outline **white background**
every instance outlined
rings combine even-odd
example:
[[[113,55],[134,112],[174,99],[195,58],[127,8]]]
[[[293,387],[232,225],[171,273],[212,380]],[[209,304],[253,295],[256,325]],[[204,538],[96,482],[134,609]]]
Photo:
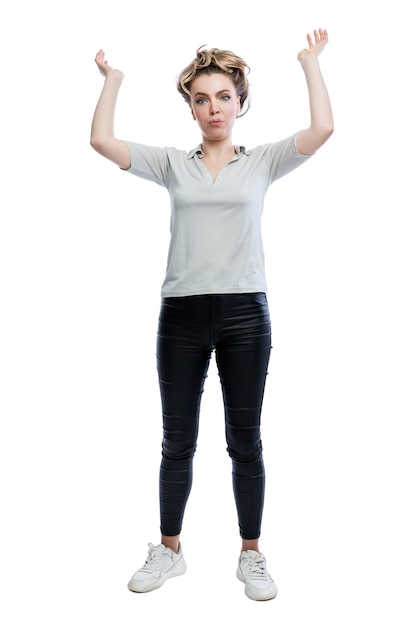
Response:
[[[0,290],[1,428],[1,622],[7,626],[87,624],[127,626],[151,622],[193,625],[203,618],[221,623],[298,625],[416,625],[416,321],[415,44],[409,3],[311,1],[236,3],[94,1],[73,5],[42,1],[9,4],[2,14]],[[189,572],[150,594],[130,594],[125,585],[146,556],[148,541],[159,542],[158,485],[161,433],[160,407],[155,367],[155,333],[169,233],[168,195],[163,189],[122,172],[94,152],[89,144],[90,121],[103,83],[93,59],[102,46],[110,62],[126,73],[117,108],[116,131],[119,138],[189,149],[199,142],[198,128],[175,88],[175,78],[202,44],[232,49],[251,65],[252,111],[236,123],[234,141],[249,147],[284,137],[308,125],[308,105],[304,77],[296,56],[315,27],[327,28],[331,39],[320,60],[334,106],[335,134],[314,158],[271,188],[265,204],[264,233],[274,345],[263,412],[263,437],[267,475],[267,493],[261,546],[280,591],[274,602],[256,603],[246,598],[234,574],[240,545],[223,430],[223,416],[217,375],[213,362],[204,395],[194,481],[182,537]]]

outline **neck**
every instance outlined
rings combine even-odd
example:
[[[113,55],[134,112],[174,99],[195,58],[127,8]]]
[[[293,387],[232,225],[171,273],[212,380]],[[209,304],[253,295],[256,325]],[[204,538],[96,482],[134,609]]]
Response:
[[[207,140],[203,138],[202,143],[202,148],[205,155],[209,157],[218,157],[223,155],[227,155],[234,152],[234,146],[230,137],[226,141],[222,141],[212,142]]]

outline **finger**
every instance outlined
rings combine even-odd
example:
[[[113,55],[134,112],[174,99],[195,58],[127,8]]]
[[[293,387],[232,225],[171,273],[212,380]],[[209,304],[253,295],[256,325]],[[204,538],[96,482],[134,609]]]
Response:
[[[104,54],[103,50],[101,50],[96,54],[95,61],[97,64],[101,64],[103,62]]]

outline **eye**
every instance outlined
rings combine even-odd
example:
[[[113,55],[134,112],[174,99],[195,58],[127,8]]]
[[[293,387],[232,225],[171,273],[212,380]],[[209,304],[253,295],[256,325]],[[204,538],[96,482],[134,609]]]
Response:
[[[201,105],[207,103],[207,99],[203,98],[198,98],[200,99],[196,100],[196,104]]]
[[[228,95],[223,95],[221,98],[221,100],[227,101],[231,99],[229,98],[232,96]]]

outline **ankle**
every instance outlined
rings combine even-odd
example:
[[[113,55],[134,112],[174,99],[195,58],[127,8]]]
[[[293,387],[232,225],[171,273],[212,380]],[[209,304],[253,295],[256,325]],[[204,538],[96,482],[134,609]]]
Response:
[[[166,536],[162,535],[161,538],[161,542],[166,548],[170,548],[173,552],[178,553],[180,548],[179,535],[175,536]]]
[[[253,550],[259,553],[260,552],[259,547],[259,540],[257,539],[249,539],[251,540],[242,539],[242,546],[241,550],[242,552],[250,550]]]

